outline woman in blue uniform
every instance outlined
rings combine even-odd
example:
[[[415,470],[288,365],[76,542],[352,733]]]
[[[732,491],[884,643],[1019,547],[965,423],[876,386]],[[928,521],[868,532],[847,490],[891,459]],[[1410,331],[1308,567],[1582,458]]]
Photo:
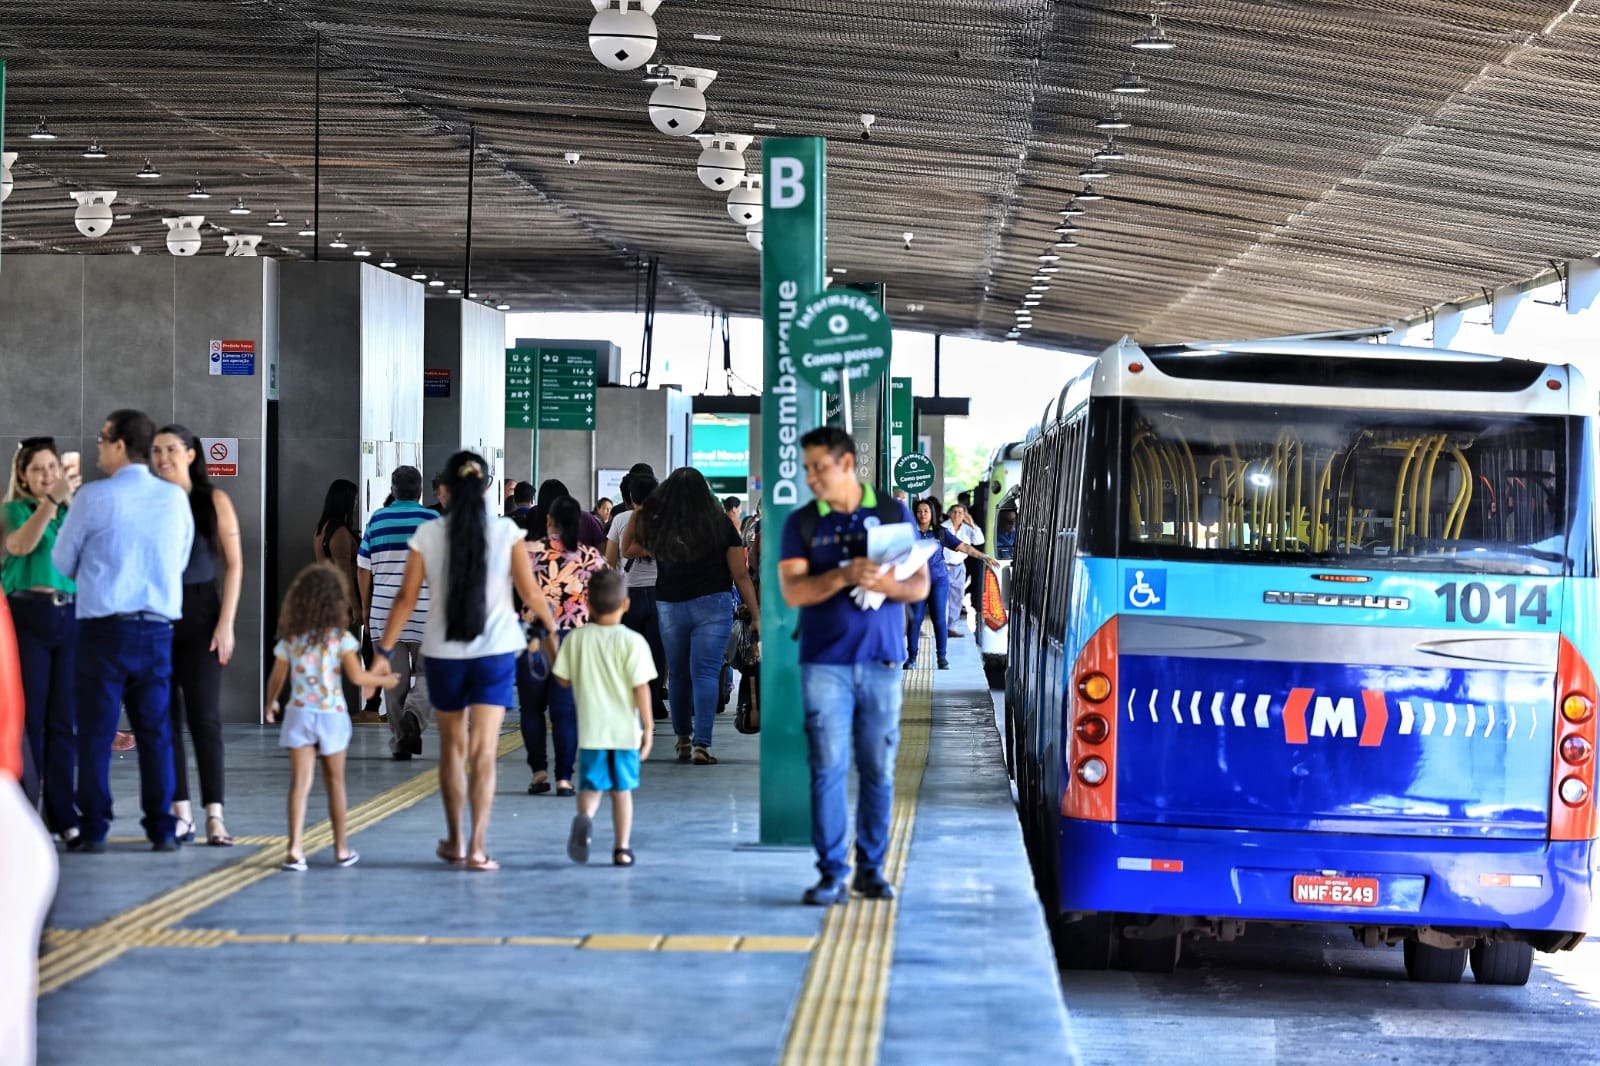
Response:
[[[949,577],[943,551],[935,550],[928,560],[930,586],[928,598],[908,604],[907,643],[907,659],[903,668],[909,670],[915,668],[923,622],[931,603],[933,613],[938,669],[948,669],[946,616],[949,591]],[[937,522],[933,502],[925,499],[917,501],[914,510],[917,536],[938,541],[943,548],[979,559],[991,566],[996,565],[995,560],[967,544]]]

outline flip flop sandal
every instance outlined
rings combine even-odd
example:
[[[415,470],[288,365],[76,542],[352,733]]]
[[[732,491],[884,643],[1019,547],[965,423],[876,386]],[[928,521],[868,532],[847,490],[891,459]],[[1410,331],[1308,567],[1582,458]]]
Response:
[[[306,861],[303,857],[287,859],[281,865],[281,870],[292,872],[306,872],[308,868]]]
[[[455,865],[463,865],[466,861],[465,857],[450,850],[447,840],[438,840],[436,850],[436,857],[446,864]]]
[[[466,869],[474,871],[485,872],[496,871],[500,869],[500,865],[496,860],[486,855],[482,860],[475,860],[469,859],[465,860]]]
[[[360,860],[360,852],[353,850],[343,858],[336,858],[336,865],[342,868],[346,868],[354,866]]]
[[[632,867],[635,863],[634,855],[631,848],[616,848],[613,852],[613,861],[614,865],[624,867]]]
[[[695,746],[693,750],[692,760],[694,765],[712,765],[718,762],[717,758],[711,754],[709,750],[703,746]]]
[[[581,864],[587,863],[589,856],[592,818],[580,813],[575,815],[572,823],[567,844],[567,854],[572,861]]]

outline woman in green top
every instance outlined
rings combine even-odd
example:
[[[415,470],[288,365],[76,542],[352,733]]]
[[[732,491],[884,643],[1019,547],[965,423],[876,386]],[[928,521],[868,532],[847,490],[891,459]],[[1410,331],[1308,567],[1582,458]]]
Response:
[[[77,817],[73,802],[76,764],[75,654],[76,650],[75,583],[55,569],[50,557],[73,490],[51,437],[25,438],[14,459],[5,502],[0,511],[0,530],[6,555],[0,563],[0,581],[14,619],[26,709],[25,764],[31,764],[36,782],[28,795],[37,804],[41,784],[47,828],[67,841],[78,834]]]

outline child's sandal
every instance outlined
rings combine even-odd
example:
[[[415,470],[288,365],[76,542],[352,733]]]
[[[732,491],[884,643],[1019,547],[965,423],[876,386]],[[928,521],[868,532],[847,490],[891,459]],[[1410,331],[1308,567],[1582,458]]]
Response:
[[[624,847],[614,848],[613,855],[613,863],[617,866],[628,867],[635,864],[634,854],[631,848]]]

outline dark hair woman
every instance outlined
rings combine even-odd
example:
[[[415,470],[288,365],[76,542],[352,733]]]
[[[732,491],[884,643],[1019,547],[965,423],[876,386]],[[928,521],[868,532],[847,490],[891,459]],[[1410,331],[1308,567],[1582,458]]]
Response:
[[[944,551],[936,548],[928,560],[929,594],[924,599],[908,603],[907,622],[907,658],[904,667],[907,671],[915,667],[922,628],[931,603],[938,669],[947,669],[948,625],[946,620],[949,591],[949,577]],[[917,500],[913,509],[915,531],[920,538],[937,540],[943,549],[977,558],[989,565],[996,565],[994,560],[957,537],[947,527],[940,525],[937,516],[937,500],[930,498]]]
[[[154,474],[186,491],[196,529],[183,579],[183,614],[173,628],[170,712],[175,785],[172,812],[179,822],[175,833],[180,840],[193,841],[195,833],[189,791],[183,729],[186,717],[193,742],[206,815],[206,843],[213,846],[232,846],[223,818],[224,758],[220,713],[221,667],[230,661],[235,647],[235,622],[242,589],[243,565],[240,525],[229,495],[210,484],[197,435],[182,425],[162,426],[152,442],[150,467]],[[219,571],[222,579],[220,594],[216,583]]]
[[[580,540],[581,505],[569,496],[561,496],[547,505],[545,537],[525,544],[542,598],[553,609],[558,643],[570,631],[588,622],[587,587],[592,576],[607,569],[603,555]],[[521,713],[521,729],[533,778],[528,791],[534,795],[550,791],[546,745],[546,712],[554,739],[556,791],[557,796],[574,796],[573,775],[578,752],[577,713],[572,689],[552,682],[551,669],[554,663],[540,652],[530,651],[519,659],[517,684]]]
[[[548,479],[540,484],[533,510],[527,514],[524,527],[530,542],[543,538],[546,530],[546,520],[553,502],[558,499],[571,496],[564,483],[557,479]],[[606,540],[606,528],[595,515],[582,511],[580,506],[579,542],[603,552]]]
[[[509,518],[490,518],[487,499],[488,463],[478,454],[462,450],[447,460],[439,489],[443,518],[420,525],[412,536],[402,583],[377,648],[376,673],[389,673],[389,660],[426,582],[431,593],[422,649],[430,701],[435,709],[441,738],[440,789],[447,821],[447,837],[439,841],[435,854],[443,861],[485,871],[500,868],[486,851],[486,834],[495,786],[495,764],[500,727],[506,708],[516,703],[516,659],[533,647],[525,639],[512,599],[513,586],[547,635],[543,652],[553,662],[555,621],[534,577],[520,527]],[[471,838],[462,837],[461,818],[468,787],[467,765],[471,765]]]
[[[749,575],[742,539],[729,521],[702,474],[691,466],[674,471],[652,494],[623,532],[621,546],[623,557],[653,556],[657,564],[656,597],[668,676],[668,703],[677,739],[677,761],[706,765],[717,761],[710,751],[713,725],[721,699],[720,673],[733,618],[732,589],[735,585],[754,617],[759,617],[759,603]]]
[[[359,508],[359,488],[354,482],[340,478],[331,482],[327,490],[321,515],[316,524],[313,539],[313,550],[316,561],[333,563],[347,578],[352,598],[352,618],[358,620],[363,616],[355,591],[357,581],[356,562],[360,539]]]
[[[68,839],[78,836],[78,817],[73,803],[77,759],[75,673],[77,637],[74,582],[55,568],[50,557],[73,491],[52,437],[26,438],[14,457],[0,520],[5,553],[0,562],[0,579],[14,623],[25,709],[24,782],[30,803],[36,806],[42,789],[45,821],[50,831]]]

